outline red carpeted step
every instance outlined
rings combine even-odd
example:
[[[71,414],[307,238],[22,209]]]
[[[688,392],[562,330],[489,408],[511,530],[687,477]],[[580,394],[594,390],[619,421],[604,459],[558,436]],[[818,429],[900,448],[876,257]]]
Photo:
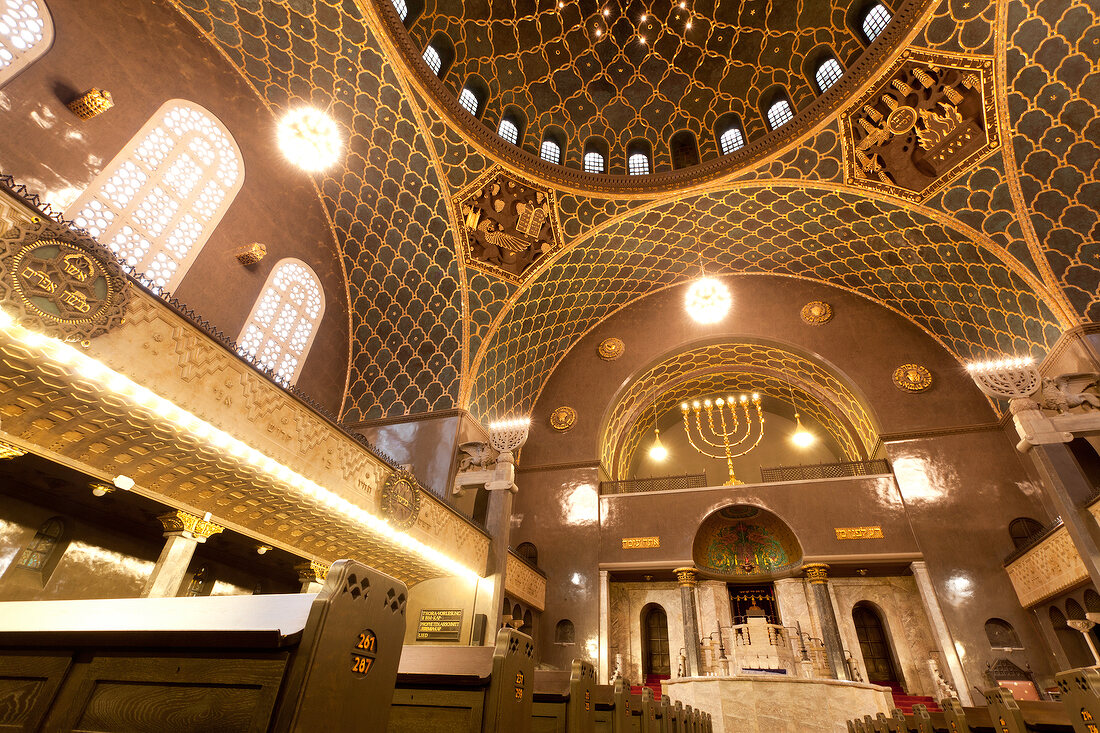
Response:
[[[661,682],[669,677],[654,675],[647,675],[643,685],[632,685],[631,690],[632,694],[640,694],[643,687],[649,687],[653,692],[655,700],[661,700]]]
[[[932,697],[908,695],[895,691],[893,694],[894,705],[906,715],[912,715],[914,704],[922,704],[926,706],[929,713],[942,711],[936,702]]]

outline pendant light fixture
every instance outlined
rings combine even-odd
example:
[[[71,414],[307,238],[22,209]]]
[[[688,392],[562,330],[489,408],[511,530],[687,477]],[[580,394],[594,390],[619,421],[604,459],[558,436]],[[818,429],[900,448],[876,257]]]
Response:
[[[649,456],[651,460],[662,462],[668,457],[668,451],[661,442],[660,438],[659,429],[657,425],[657,417],[656,400],[653,404],[654,420],[654,428],[655,436],[654,441],[649,450]]]
[[[806,448],[813,444],[816,440],[816,436],[805,429],[801,422],[794,395],[792,386],[788,377],[787,380],[791,398],[791,402],[796,420],[796,430],[791,436],[791,441],[800,448]]]
[[[685,307],[689,315],[697,322],[703,324],[710,324],[718,322],[726,316],[731,306],[731,297],[729,291],[721,281],[707,276],[702,263],[701,252],[698,257],[701,275],[700,279],[691,284],[686,294]]]

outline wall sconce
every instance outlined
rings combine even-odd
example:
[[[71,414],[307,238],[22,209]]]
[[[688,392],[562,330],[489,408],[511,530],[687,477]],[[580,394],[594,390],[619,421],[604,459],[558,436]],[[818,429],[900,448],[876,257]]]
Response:
[[[266,246],[262,243],[258,242],[254,242],[237,249],[234,254],[236,258],[242,265],[249,266],[257,264],[266,256],[267,252]]]
[[[67,104],[69,110],[82,120],[89,120],[110,109],[114,106],[113,98],[110,92],[96,88],[92,88]]]
[[[91,487],[93,496],[102,497],[114,491],[116,487],[101,483],[94,483],[90,485]]]
[[[259,545],[255,548],[258,555],[263,555],[272,549],[272,547],[265,545]]]

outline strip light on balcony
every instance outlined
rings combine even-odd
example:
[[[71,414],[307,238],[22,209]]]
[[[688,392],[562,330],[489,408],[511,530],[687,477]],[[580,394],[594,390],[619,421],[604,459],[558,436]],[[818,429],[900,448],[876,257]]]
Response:
[[[27,329],[15,323],[9,314],[0,309],[0,327],[10,338],[60,364],[73,367],[81,376],[94,382],[106,390],[143,406],[159,417],[168,420],[181,430],[232,455],[284,485],[361,525],[368,530],[416,554],[432,565],[452,574],[472,580],[480,577],[478,573],[445,554],[394,528],[385,521],[312,481],[218,428],[208,423],[69,345],[61,341]]]

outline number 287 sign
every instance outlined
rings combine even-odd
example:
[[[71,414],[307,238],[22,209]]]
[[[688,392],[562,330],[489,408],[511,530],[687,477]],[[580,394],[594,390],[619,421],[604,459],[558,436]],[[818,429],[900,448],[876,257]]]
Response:
[[[358,634],[351,656],[351,672],[358,676],[365,676],[370,670],[375,660],[377,653],[377,639],[373,630],[367,629]]]

